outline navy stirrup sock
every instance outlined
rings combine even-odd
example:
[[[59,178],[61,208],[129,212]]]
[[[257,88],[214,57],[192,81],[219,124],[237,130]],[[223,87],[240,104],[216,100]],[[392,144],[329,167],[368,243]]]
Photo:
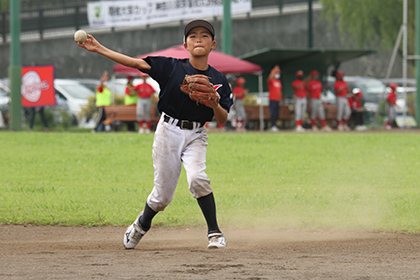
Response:
[[[203,197],[198,198],[197,201],[203,213],[207,223],[208,229],[208,234],[215,233],[221,233],[217,223],[216,212],[216,207],[214,197],[212,192],[208,195]]]
[[[158,212],[155,211],[148,206],[146,202],[146,204],[142,215],[139,219],[139,223],[143,229],[143,230],[147,231],[149,230],[151,226],[152,220],[154,217]]]

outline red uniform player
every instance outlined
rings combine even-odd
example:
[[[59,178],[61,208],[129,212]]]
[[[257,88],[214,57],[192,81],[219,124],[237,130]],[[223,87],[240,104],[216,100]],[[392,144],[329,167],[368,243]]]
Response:
[[[268,99],[269,97],[270,118],[271,126],[271,131],[275,132],[279,131],[276,124],[279,116],[282,99],[282,85],[280,80],[280,76],[281,70],[277,64],[271,71],[267,80],[269,94]]]
[[[331,131],[331,129],[327,126],[325,118],[325,112],[323,104],[322,105],[321,95],[323,88],[322,84],[318,78],[319,74],[317,70],[310,71],[310,79],[307,85],[307,89],[309,93],[310,102],[311,110],[311,124],[314,131],[318,130],[316,123],[316,118],[318,117],[321,123],[322,131]]]
[[[395,120],[396,116],[397,98],[397,89],[398,85],[395,83],[391,83],[389,86],[391,90],[387,97],[386,102],[387,117],[388,117],[387,121],[385,122],[385,126],[388,130],[392,128],[392,125]]]
[[[149,84],[147,82],[148,75],[142,72],[141,76],[143,83],[137,85],[132,88],[137,92],[138,96],[137,106],[136,109],[137,119],[139,126],[139,133],[150,133],[151,123],[151,112],[152,102],[151,98],[154,94],[156,92],[154,88]],[[146,129],[144,129],[144,122],[146,122]]]
[[[347,96],[349,92],[349,88],[347,82],[343,81],[344,73],[339,70],[336,74],[336,81],[334,85],[334,89],[336,97],[337,111],[337,126],[340,131],[344,130],[348,131],[349,129],[347,125],[347,121],[351,114],[350,108],[348,103]]]
[[[307,105],[307,98],[308,94],[307,89],[307,85],[305,81],[303,81],[303,77],[304,75],[303,71],[300,70],[296,72],[296,80],[292,82],[292,87],[294,91],[295,99],[295,115],[296,127],[296,131],[300,132],[304,132],[303,126],[303,119],[306,111]]]
[[[350,97],[348,98],[349,106],[351,110],[351,114],[355,120],[356,124],[355,130],[360,131],[364,131],[368,128],[364,125],[364,118],[363,113],[364,115],[364,109],[362,103],[363,96],[362,91],[358,88],[354,88]]]
[[[236,79],[236,85],[233,89],[232,91],[234,98],[234,104],[233,104],[236,114],[236,130],[239,131],[245,131],[245,125],[246,113],[244,107],[243,100],[245,96],[248,92],[248,90],[244,88],[244,85],[246,81],[243,77],[240,77]]]

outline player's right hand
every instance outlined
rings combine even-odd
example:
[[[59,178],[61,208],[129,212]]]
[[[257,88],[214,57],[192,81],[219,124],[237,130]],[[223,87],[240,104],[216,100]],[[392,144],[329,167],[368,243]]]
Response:
[[[89,51],[92,52],[98,52],[98,48],[101,46],[100,44],[92,35],[88,34],[87,35],[87,39],[86,41],[82,43],[78,42],[77,43],[80,47],[84,48]]]

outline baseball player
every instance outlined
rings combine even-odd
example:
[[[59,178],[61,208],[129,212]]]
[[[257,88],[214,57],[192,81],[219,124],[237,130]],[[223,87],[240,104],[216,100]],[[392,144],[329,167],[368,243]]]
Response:
[[[181,59],[162,57],[148,57],[141,59],[130,57],[111,50],[100,44],[92,35],[88,35],[88,41],[77,44],[92,52],[96,52],[116,62],[132,68],[136,68],[148,74],[159,83],[161,90],[159,96],[158,109],[161,114],[154,137],[153,149],[154,187],[147,199],[144,209],[128,228],[124,236],[124,248],[133,249],[150,228],[152,220],[157,213],[164,210],[173,198],[183,163],[186,172],[189,189],[201,208],[208,227],[209,248],[222,248],[226,246],[226,240],[219,228],[216,217],[216,206],[209,178],[205,172],[206,166],[206,149],[208,136],[204,124],[214,118],[219,123],[226,123],[228,112],[233,102],[231,90],[226,77],[208,64],[208,57],[210,53],[216,46],[214,38],[215,32],[213,27],[209,22],[202,20],[193,20],[186,25],[184,31],[184,47],[190,54],[188,59]],[[198,104],[190,99],[180,88],[187,74],[201,74],[210,77],[215,89],[220,97],[209,101],[209,105]]]
[[[396,117],[397,95],[396,91],[398,86],[396,83],[392,83],[388,86],[390,87],[391,91],[388,95],[386,101],[387,121],[385,122],[385,126],[388,130],[392,129],[392,125],[395,120]]]
[[[311,122],[313,131],[317,131],[318,129],[316,122],[316,118],[318,117],[321,123],[321,129],[324,131],[331,131],[331,128],[327,126],[325,118],[325,112],[323,104],[322,105],[321,95],[323,88],[322,83],[318,80],[319,74],[317,70],[310,71],[309,80],[307,84],[307,89],[309,93],[310,102],[311,110]]]
[[[348,131],[350,130],[347,125],[347,121],[351,114],[351,112],[348,101],[347,96],[349,92],[349,87],[347,83],[343,79],[344,73],[339,70],[336,74],[336,81],[334,85],[334,89],[336,97],[337,113],[337,126],[338,130],[343,131],[343,130]]]
[[[271,127],[271,131],[276,132],[278,131],[277,125],[277,121],[279,117],[280,110],[282,98],[282,85],[280,79],[281,70],[277,64],[272,69],[267,79],[268,88],[269,94],[268,98],[269,98],[270,117]]]
[[[294,91],[295,99],[295,111],[296,131],[299,132],[303,132],[305,131],[303,127],[302,128],[303,123],[303,119],[306,111],[307,105],[307,87],[306,83],[303,79],[304,75],[303,71],[300,70],[296,72],[296,80],[292,82],[292,87]]]
[[[149,134],[151,131],[151,117],[152,99],[151,99],[154,95],[156,91],[151,85],[147,83],[147,79],[149,75],[142,73],[141,76],[143,83],[137,85],[134,88],[138,94],[138,98],[136,110],[137,118],[139,126],[139,133],[144,133]],[[144,122],[146,122],[146,129],[144,129]]]
[[[363,95],[362,91],[358,88],[354,88],[351,93],[350,97],[348,98],[349,104],[349,106],[351,110],[351,117],[355,119],[356,125],[355,130],[358,131],[364,131],[368,128],[364,125],[364,111],[362,103]]]
[[[101,76],[100,83],[97,88],[96,91],[96,106],[98,109],[99,116],[93,132],[105,131],[105,128],[103,123],[106,119],[106,107],[111,105],[111,92],[107,86],[106,87],[106,83],[108,80],[108,72],[104,71],[103,75]]]
[[[244,132],[245,130],[245,122],[246,114],[243,102],[243,100],[245,96],[248,92],[248,90],[244,88],[244,85],[246,81],[243,77],[238,77],[236,80],[236,85],[233,89],[232,91],[234,98],[234,102],[233,106],[235,110],[236,114],[236,130],[239,131]]]
[[[134,77],[132,76],[127,76],[127,83],[125,91],[124,105],[128,107],[133,107],[137,105],[138,98],[138,94],[137,93],[134,89],[133,82]],[[127,130],[130,131],[135,131],[135,121],[128,121],[126,122],[127,126]]]

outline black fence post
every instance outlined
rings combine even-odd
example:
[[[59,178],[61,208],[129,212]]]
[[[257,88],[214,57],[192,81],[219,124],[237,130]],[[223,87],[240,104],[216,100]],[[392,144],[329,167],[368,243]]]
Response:
[[[7,34],[6,25],[6,12],[2,12],[1,15],[2,15],[1,20],[1,25],[2,27],[0,31],[2,34],[3,43],[6,43]]]
[[[43,9],[39,10],[39,19],[38,21],[39,29],[40,38],[42,41],[43,37],[44,30],[43,25],[44,20],[43,17],[43,10],[41,10]]]
[[[79,30],[80,28],[80,6],[76,6],[75,9],[75,30]]]

